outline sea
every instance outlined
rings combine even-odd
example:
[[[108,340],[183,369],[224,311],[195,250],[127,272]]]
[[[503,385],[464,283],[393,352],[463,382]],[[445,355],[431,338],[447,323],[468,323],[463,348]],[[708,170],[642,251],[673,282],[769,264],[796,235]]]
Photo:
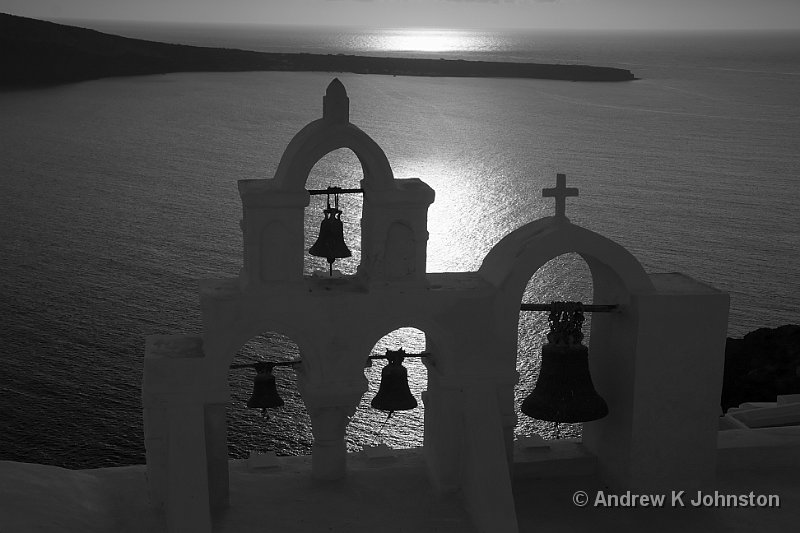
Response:
[[[0,94],[0,460],[35,462],[77,469],[144,463],[141,392],[145,337],[154,334],[200,334],[198,279],[237,276],[242,266],[241,207],[236,180],[272,177],[286,144],[305,124],[320,117],[324,88],[337,76],[350,96],[351,120],[382,146],[398,178],[421,178],[437,192],[429,211],[428,272],[475,271],[488,251],[509,231],[553,212],[552,200],[541,197],[541,188],[553,186],[558,172],[581,194],[566,201],[570,220],[610,238],[633,252],[648,272],[680,272],[731,294],[728,336],[739,337],[757,328],[800,323],[800,220],[800,32],[613,32],[331,28],[158,24],[68,21],[73,24],[131,37],[195,45],[273,51],[581,64],[629,68],[638,79],[617,84],[520,79],[449,78],[297,72],[186,73],[104,79]],[[275,370],[285,406],[265,416],[244,406],[252,391],[252,369],[230,371],[232,399],[228,409],[228,445],[232,459],[272,450],[281,455],[309,454],[312,441],[309,421],[291,369]],[[407,359],[411,389],[421,406],[392,416],[368,408],[380,381],[381,362],[365,370],[370,388],[347,428],[347,447],[353,452],[380,442],[399,448],[422,445],[426,371],[418,360]],[[530,280],[525,301],[592,300],[592,281],[583,259],[570,253],[545,264]],[[533,389],[548,318],[540,313],[520,314],[517,404]],[[357,187],[363,172],[353,152],[337,149],[314,166],[307,188]],[[287,360],[302,356],[291,339],[267,330],[246,344],[233,361]],[[341,197],[347,242],[354,256],[335,264],[345,275],[354,273],[359,260],[360,195]],[[424,331],[401,327],[375,344],[374,355],[399,346],[416,353],[426,349]],[[577,436],[581,426],[554,427],[519,414],[516,435]],[[314,196],[305,216],[307,246],[316,239],[325,199]],[[328,264],[309,255],[304,266],[308,275]]]

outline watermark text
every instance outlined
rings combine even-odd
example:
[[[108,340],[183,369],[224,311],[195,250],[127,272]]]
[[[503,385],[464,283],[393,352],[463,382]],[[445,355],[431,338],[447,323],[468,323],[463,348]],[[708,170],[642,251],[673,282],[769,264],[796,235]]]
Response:
[[[780,496],[776,494],[761,494],[751,491],[747,493],[723,493],[719,491],[708,492],[698,491],[691,492],[683,491],[671,491],[667,493],[637,493],[629,491],[621,493],[606,492],[601,490],[591,495],[585,491],[576,491],[573,495],[573,504],[581,508],[586,506],[616,508],[637,507],[641,508],[650,507],[706,507],[719,508],[728,507],[775,508],[781,505]]]

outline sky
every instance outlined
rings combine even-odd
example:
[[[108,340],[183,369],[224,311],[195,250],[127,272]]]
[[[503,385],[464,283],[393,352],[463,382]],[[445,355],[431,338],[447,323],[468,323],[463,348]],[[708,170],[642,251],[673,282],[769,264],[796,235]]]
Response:
[[[466,28],[488,29],[503,28],[601,29],[629,29],[633,30],[676,29],[696,30],[703,29],[800,29],[800,0],[0,0],[0,12],[49,20],[77,19],[215,23],[237,23],[359,26],[404,28],[409,27]]]

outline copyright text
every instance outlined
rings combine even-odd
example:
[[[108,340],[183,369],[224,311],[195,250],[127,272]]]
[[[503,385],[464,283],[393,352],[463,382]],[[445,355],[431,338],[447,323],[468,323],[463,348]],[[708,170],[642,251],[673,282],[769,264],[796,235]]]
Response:
[[[780,496],[776,494],[758,494],[754,492],[728,494],[717,491],[709,492],[697,491],[693,492],[679,491],[672,491],[668,493],[635,493],[628,491],[621,493],[609,493],[599,490],[593,497],[584,491],[578,491],[573,494],[573,502],[576,506],[583,507],[590,505],[594,507],[622,508],[627,507],[712,507],[716,508],[727,507],[781,507]]]

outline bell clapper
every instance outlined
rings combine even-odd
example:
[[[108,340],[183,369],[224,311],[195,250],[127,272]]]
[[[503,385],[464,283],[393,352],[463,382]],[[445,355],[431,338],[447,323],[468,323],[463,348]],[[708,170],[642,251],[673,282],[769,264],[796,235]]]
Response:
[[[376,435],[372,446],[367,446],[364,448],[364,452],[367,458],[371,460],[376,459],[378,460],[391,458],[395,456],[392,448],[383,441],[383,429],[388,421],[394,413],[394,411],[390,411],[386,419],[380,427]]]
[[[390,410],[386,419],[382,424],[379,429],[376,435],[376,441],[375,439],[376,446],[379,446],[382,442],[382,433],[384,428],[393,414],[395,412]]]
[[[379,430],[378,435],[379,437],[382,433],[384,428],[395,411],[389,411],[388,415],[386,419],[380,427]]]

